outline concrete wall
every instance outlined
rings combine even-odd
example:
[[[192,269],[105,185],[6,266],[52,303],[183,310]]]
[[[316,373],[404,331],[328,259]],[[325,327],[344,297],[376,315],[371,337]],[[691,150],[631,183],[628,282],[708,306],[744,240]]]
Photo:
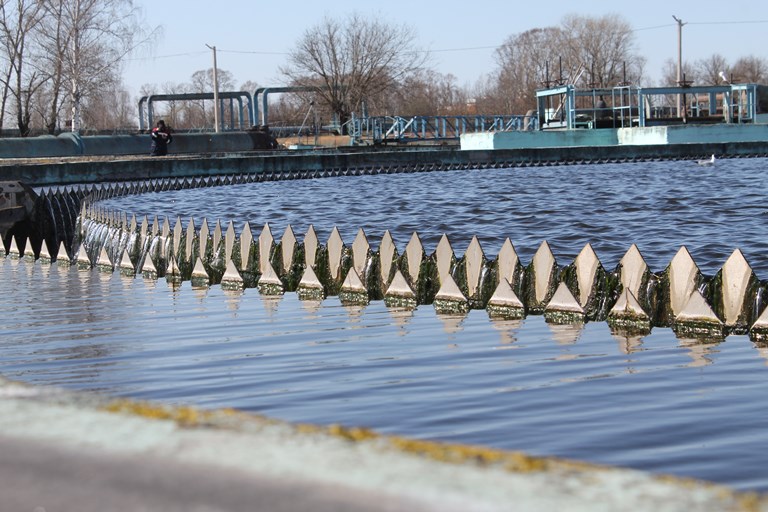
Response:
[[[714,125],[687,125],[627,128],[618,129],[618,138],[619,144],[641,145],[650,144],[672,144],[736,142],[760,142],[768,141],[768,125],[756,124],[718,124]]]
[[[585,129],[569,130],[522,132],[474,133],[461,135],[461,150],[488,150],[557,147],[590,147],[624,145],[633,146],[644,145],[691,144],[760,142],[768,142],[768,124],[718,124],[714,125],[682,125],[589,130]]]
[[[461,150],[511,149],[596,146],[618,145],[616,130],[554,130],[552,131],[529,131],[507,132],[479,133],[465,134],[461,136]]]
[[[82,156],[128,155],[149,155],[151,142],[149,134],[140,134],[101,136],[79,136],[72,133],[64,133],[58,136],[49,135],[37,137],[0,139],[0,158],[28,158]],[[176,154],[231,152],[250,151],[257,149],[253,133],[249,132],[217,133],[175,134],[168,152]]]

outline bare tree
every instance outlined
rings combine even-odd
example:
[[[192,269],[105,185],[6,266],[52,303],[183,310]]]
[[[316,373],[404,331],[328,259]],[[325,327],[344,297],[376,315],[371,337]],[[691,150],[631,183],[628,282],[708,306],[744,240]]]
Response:
[[[325,19],[317,25],[307,30],[289,54],[288,64],[280,70],[292,85],[316,87],[321,100],[325,102],[338,118],[343,131],[353,109],[359,108],[365,99],[375,96],[401,82],[424,66],[428,54],[419,51],[414,47],[415,31],[407,26],[393,26],[379,20],[368,20],[355,13],[343,20]]]
[[[189,88],[190,92],[199,93],[212,93],[214,89],[213,68],[209,68],[204,70],[199,70],[193,73],[190,80]],[[198,119],[196,125],[200,127],[206,127],[215,125],[213,101],[207,100],[198,100],[193,103],[198,104],[202,117]],[[223,69],[217,69],[217,80],[220,91],[233,91],[235,82],[232,73]],[[231,114],[226,102],[222,102],[225,107],[221,110],[222,120]],[[210,105],[210,109],[207,109],[207,105]]]
[[[730,71],[725,58],[719,54],[713,54],[707,58],[696,61],[694,66],[696,75],[698,79],[697,85],[720,85],[724,82],[720,74],[724,74],[727,76]]]
[[[89,130],[97,132],[118,133],[124,131],[131,131],[136,128],[135,113],[129,93],[118,83],[113,83],[110,87],[101,89],[100,94],[88,96],[85,100],[83,106],[83,126]]]
[[[564,36],[563,41],[567,51],[563,58],[568,61],[570,78],[574,81],[581,71],[585,83],[590,83],[597,87],[611,87],[623,82],[631,82],[637,84],[642,81],[645,59],[636,53],[633,31],[629,23],[617,14],[609,14],[597,18],[574,15],[568,15],[562,21],[560,34]]]
[[[731,69],[735,81],[747,83],[764,83],[768,78],[768,60],[754,56],[746,56],[738,59],[733,65]]]
[[[68,33],[64,22],[65,20],[64,12],[66,0],[47,0],[42,3],[45,13],[38,36],[38,42],[41,49],[37,59],[41,66],[49,72],[42,96],[37,102],[39,112],[43,118],[46,130],[50,134],[54,134],[61,126],[60,120],[64,106],[63,98],[66,94],[64,86],[65,77],[64,72],[64,64],[69,43]]]
[[[483,93],[478,99],[479,103],[498,112],[523,113],[536,107],[535,89],[560,83],[570,83],[601,87],[611,87],[625,81],[639,83],[642,79],[645,60],[636,53],[633,33],[629,24],[618,15],[608,15],[596,18],[577,15],[566,15],[558,27],[536,28],[509,37],[496,51],[497,68],[491,78],[491,82],[481,86]]]
[[[0,73],[0,84],[2,85],[2,89],[0,92],[0,131],[3,128],[6,115],[7,104],[10,91],[11,76],[13,72],[12,62],[12,58],[8,55],[9,51],[13,46],[10,42],[5,30],[0,31],[0,43],[2,46],[3,51],[0,55],[2,56],[3,64],[2,70]]]
[[[677,62],[667,58],[662,69],[661,84],[663,86],[677,86]],[[698,81],[697,69],[688,61],[682,61],[682,76],[685,81],[696,84]]]
[[[145,36],[139,21],[139,13],[131,0],[45,0],[45,4],[57,27],[57,39],[48,41],[57,45],[48,49],[53,58],[62,63],[62,75],[68,82],[71,107],[71,125],[73,133],[80,131],[83,99],[98,93],[102,90],[109,90],[119,79],[121,63],[127,55],[156,35],[156,30]]]
[[[563,37],[559,28],[550,27],[533,29],[510,37],[498,48],[495,55],[498,68],[490,83],[479,86],[484,92],[478,95],[484,110],[489,109],[499,112],[522,113],[536,107],[535,90],[559,79],[559,43]],[[553,66],[556,61],[558,67]]]
[[[33,41],[33,34],[42,17],[42,11],[39,2],[24,0],[17,0],[14,6],[9,2],[0,2],[0,31],[2,31],[3,49],[9,64],[7,74],[2,78],[4,89],[2,101],[2,109],[4,114],[9,93],[13,98],[15,105],[17,124],[20,136],[24,137],[30,134],[31,110],[31,102],[33,96],[42,85],[46,77],[30,63],[30,53],[27,48]]]
[[[461,90],[456,84],[456,77],[451,74],[444,74],[431,70],[423,70],[405,79],[403,83],[394,88],[395,95],[388,95],[388,108],[394,113],[405,115],[422,115],[429,116],[464,113],[463,111],[466,106],[466,92]]]

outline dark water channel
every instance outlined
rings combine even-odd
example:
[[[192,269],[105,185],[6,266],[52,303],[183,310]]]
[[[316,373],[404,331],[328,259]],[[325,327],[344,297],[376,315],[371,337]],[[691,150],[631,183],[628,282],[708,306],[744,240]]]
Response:
[[[6,320],[0,326],[0,374],[24,381],[103,391],[115,395],[213,407],[237,407],[292,421],[369,426],[386,433],[486,445],[708,479],[741,488],[768,491],[768,350],[739,335],[711,344],[676,338],[670,329],[656,329],[640,339],[614,337],[605,322],[573,326],[548,325],[537,315],[518,321],[490,320],[484,310],[460,317],[437,315],[430,305],[411,312],[387,308],[379,301],[362,308],[342,306],[335,297],[319,303],[299,301],[294,293],[277,299],[262,297],[255,291],[193,290],[187,282],[176,291],[167,284],[26,262],[0,260],[0,308]],[[442,233],[447,233],[459,255],[476,233],[487,253],[494,254],[509,236],[525,264],[545,238],[561,264],[567,264],[590,241],[606,267],[613,268],[632,242],[637,244],[654,272],[663,269],[681,245],[686,245],[704,273],[714,274],[736,247],[741,249],[761,279],[768,279],[766,236],[768,178],[765,159],[723,160],[707,169],[686,161],[389,175],[278,182],[152,194],[109,201],[110,206],[134,213],[177,217],[251,223],[255,234],[268,221],[277,239],[290,222],[300,239],[311,223],[324,241],[335,224],[349,245],[359,227],[364,227],[374,248],[385,228],[390,230],[401,249],[415,230],[431,253]]]

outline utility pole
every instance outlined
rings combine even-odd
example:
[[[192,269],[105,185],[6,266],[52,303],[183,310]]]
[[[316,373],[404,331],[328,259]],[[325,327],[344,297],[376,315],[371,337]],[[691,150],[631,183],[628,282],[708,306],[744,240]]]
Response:
[[[220,132],[220,114],[219,95],[217,65],[216,47],[206,44],[207,47],[212,50],[213,56],[213,76],[214,98],[214,114],[215,132],[218,133]]]
[[[677,72],[677,83],[678,87],[683,87],[682,64],[682,28],[684,24],[682,20],[673,15],[673,19],[677,22],[678,28],[678,49]],[[678,94],[677,101],[677,118],[682,117],[682,96]]]

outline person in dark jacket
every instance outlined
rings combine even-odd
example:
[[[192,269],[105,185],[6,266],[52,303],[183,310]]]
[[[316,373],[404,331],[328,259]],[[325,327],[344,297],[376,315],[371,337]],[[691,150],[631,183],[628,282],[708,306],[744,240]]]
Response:
[[[151,134],[152,143],[151,146],[151,156],[162,156],[167,155],[167,147],[172,141],[172,137],[170,129],[165,124],[163,120],[159,120],[156,125],[156,127],[152,129]]]

